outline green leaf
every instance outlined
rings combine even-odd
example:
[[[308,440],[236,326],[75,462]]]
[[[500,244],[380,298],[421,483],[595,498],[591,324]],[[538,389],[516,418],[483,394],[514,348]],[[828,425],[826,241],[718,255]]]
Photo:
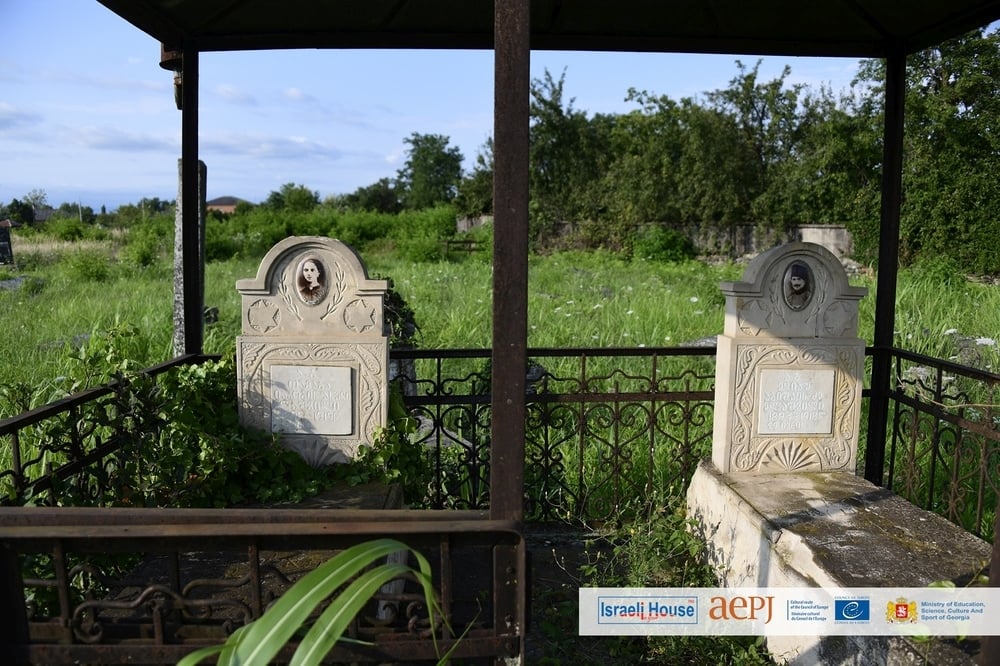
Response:
[[[317,605],[371,564],[395,551],[407,549],[406,545],[394,539],[379,539],[354,546],[335,556],[301,579],[280,597],[276,603],[260,618],[249,626],[240,640],[235,653],[236,662],[245,666],[257,664],[266,665],[282,647],[306,621]]]
[[[177,666],[195,666],[200,663],[203,659],[223,652],[226,644],[205,647],[190,653],[177,662]],[[217,663],[222,665],[223,661],[220,659]]]
[[[404,564],[383,564],[359,576],[332,602],[317,620],[303,639],[292,658],[289,666],[310,666],[321,663],[324,657],[343,634],[357,614],[371,598],[385,583],[405,575],[412,570]]]

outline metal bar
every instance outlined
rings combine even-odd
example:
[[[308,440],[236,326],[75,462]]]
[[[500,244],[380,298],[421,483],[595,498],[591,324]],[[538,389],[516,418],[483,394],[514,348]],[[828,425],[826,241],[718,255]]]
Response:
[[[21,414],[0,421],[0,436],[12,433],[64,411],[68,411],[71,407],[84,404],[92,401],[99,397],[111,394],[119,384],[116,380],[105,385],[88,389],[68,396]],[[197,354],[186,354],[174,358],[141,371],[142,374],[154,377],[179,366],[203,362],[210,359],[217,359],[217,356],[205,356]]]
[[[181,205],[183,232],[183,279],[184,349],[179,351],[189,354],[201,354],[203,345],[203,287],[201,277],[200,203],[198,130],[199,124],[199,52],[192,44],[185,44],[182,51],[182,148],[181,163],[182,181],[181,185],[182,197]]]
[[[525,445],[527,345],[528,214],[530,58],[530,0],[497,0],[494,5],[495,113],[494,186],[494,243],[492,393],[490,501],[490,518],[520,521],[524,514],[523,498]],[[494,632],[496,637],[509,642],[505,657],[520,656],[523,664],[526,593],[523,548],[498,546],[494,550]],[[495,663],[512,663],[498,657]]]
[[[898,264],[900,214],[902,183],[902,167],[905,85],[905,54],[900,50],[886,58],[886,81],[881,211],[874,340],[868,432],[865,465],[865,479],[879,486],[884,485],[885,439],[888,419],[891,360],[890,351],[893,341]]]
[[[528,181],[530,42],[529,27],[530,3],[526,0],[499,0],[495,4],[495,94],[494,247],[492,386],[491,518],[519,520],[523,515],[523,478],[526,406],[525,393],[527,360],[528,198]]]
[[[19,557],[8,544],[0,544],[0,645],[4,645],[3,652],[7,661],[16,666],[26,665],[30,663],[26,651],[22,648],[30,641],[26,609],[24,602],[23,582]]]

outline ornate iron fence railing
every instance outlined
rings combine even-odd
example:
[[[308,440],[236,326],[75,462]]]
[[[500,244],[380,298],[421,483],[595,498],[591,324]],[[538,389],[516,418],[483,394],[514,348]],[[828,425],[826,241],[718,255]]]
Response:
[[[626,506],[683,488],[698,461],[711,451],[715,351],[713,347],[615,349],[532,349],[526,374],[527,396],[525,509],[527,519],[604,520]],[[889,392],[892,416],[886,438],[884,484],[914,503],[941,514],[973,533],[990,539],[1000,481],[1000,409],[996,405],[1000,375],[892,348],[894,380]],[[119,382],[82,392],[0,422],[0,453],[6,456],[0,470],[0,502],[8,505],[85,503],[98,506],[115,490],[106,480],[120,477],[131,450],[158,427],[156,420],[132,411],[127,395],[137,387]],[[422,424],[417,437],[427,446],[434,463],[434,477],[424,504],[433,509],[481,509],[489,506],[490,390],[490,350],[395,350],[392,359],[402,369],[405,403]],[[183,357],[143,371],[149,381],[184,364],[198,362],[204,357]]]
[[[162,425],[162,419],[150,406],[155,399],[157,379],[182,366],[200,363],[215,357],[199,355],[184,355],[141,371],[134,376],[82,391],[8,419],[0,420],[0,505],[73,505],[102,506],[112,501],[121,489],[115,485],[125,469],[141,475],[141,466],[133,457],[142,444],[155,438]]]
[[[531,349],[526,374],[527,412],[525,452],[525,518],[600,521],[616,516],[627,505],[650,503],[658,496],[681,493],[699,460],[711,453],[714,370],[714,347],[617,349]],[[435,479],[427,499],[432,508],[484,508],[489,502],[490,375],[489,350],[406,350],[393,353],[410,371],[404,374],[404,401],[421,422],[419,437],[434,453]]]
[[[996,403],[1000,390],[1000,375],[893,348],[893,381],[889,394],[892,412],[886,455],[885,485],[914,504],[935,512],[981,538],[992,539],[1000,485],[1000,406]]]
[[[10,619],[1,638],[19,663],[171,661],[194,646],[224,636],[233,620],[225,612],[211,620],[195,611],[215,602],[190,595],[181,560],[190,552],[231,550],[250,574],[243,592],[251,598],[249,617],[255,617],[269,581],[270,553],[293,548],[331,550],[366,536],[389,534],[413,538],[440,555],[441,595],[454,597],[456,562],[494,562],[476,575],[485,580],[501,571],[519,586],[517,594],[493,599],[494,618],[523,616],[525,545],[518,526],[484,519],[489,501],[490,400],[489,350],[411,350],[394,352],[408,408],[420,419],[419,437],[434,461],[434,479],[428,491],[427,508],[449,511],[343,512],[302,511],[296,526],[281,526],[274,509],[157,512],[156,516],[174,516],[168,531],[149,523],[147,510],[36,508],[24,504],[63,505],[79,500],[101,506],[116,490],[106,479],[119,479],[132,454],[158,428],[158,420],[138,413],[135,391],[155,391],[156,378],[203,357],[184,357],[145,371],[143,378],[99,387],[0,422],[0,451],[10,456],[0,472],[4,506],[0,509],[0,576],[9,597],[0,600]],[[711,453],[715,356],[713,348],[661,348],[657,349],[532,349],[526,373],[525,513],[528,520],[605,520],[625,510],[642,510],[663,498],[680,496],[697,462]],[[884,483],[897,493],[984,538],[993,539],[995,509],[1000,488],[1000,411],[996,404],[1000,375],[895,349],[868,351],[889,354],[894,367]],[[167,581],[139,583],[94,569],[93,555],[163,552]],[[510,623],[479,618],[463,655],[514,655],[522,637],[505,629]],[[429,652],[433,648],[405,629],[369,656],[377,658]],[[93,584],[107,590],[95,598],[77,598],[72,595]],[[466,558],[459,547],[493,550]],[[220,607],[246,609],[223,600]],[[50,610],[37,610],[48,597]],[[475,589],[489,595],[489,583]]]

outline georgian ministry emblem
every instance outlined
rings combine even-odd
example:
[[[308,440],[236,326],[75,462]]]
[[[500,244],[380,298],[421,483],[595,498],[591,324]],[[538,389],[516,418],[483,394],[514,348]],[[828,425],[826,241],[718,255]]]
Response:
[[[915,623],[918,619],[917,603],[901,597],[896,600],[887,602],[886,619],[888,623]]]

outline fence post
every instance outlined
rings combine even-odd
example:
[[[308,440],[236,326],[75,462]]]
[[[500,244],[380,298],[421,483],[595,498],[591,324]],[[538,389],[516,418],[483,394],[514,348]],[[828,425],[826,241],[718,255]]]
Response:
[[[0,647],[6,655],[5,662],[18,666],[29,664],[27,648],[29,641],[29,634],[22,580],[18,555],[7,544],[0,547]]]
[[[993,545],[992,554],[989,569],[989,586],[993,588],[1000,588],[1000,495],[998,495],[994,524]],[[1000,663],[1000,636],[984,636],[981,645],[980,662],[981,666],[993,666]]]

